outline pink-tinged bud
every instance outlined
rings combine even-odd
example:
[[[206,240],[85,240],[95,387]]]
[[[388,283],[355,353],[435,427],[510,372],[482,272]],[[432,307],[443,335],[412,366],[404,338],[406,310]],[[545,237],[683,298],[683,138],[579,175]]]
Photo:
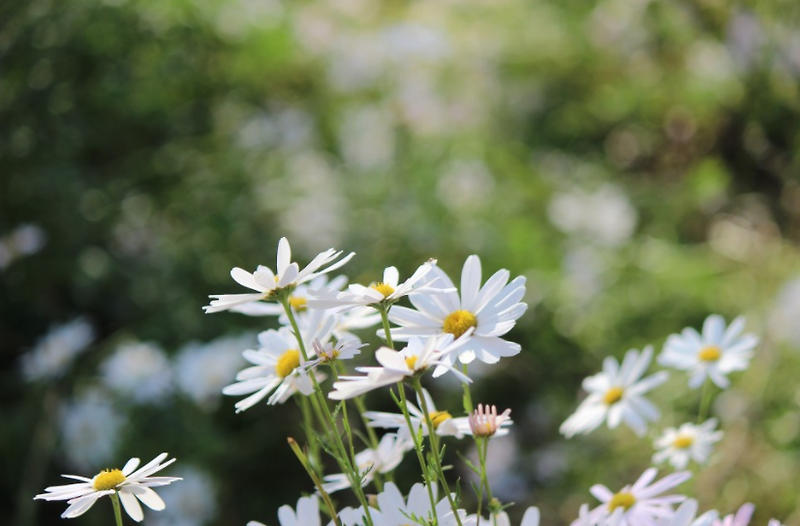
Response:
[[[487,438],[493,436],[504,422],[509,419],[511,409],[506,409],[502,414],[498,415],[496,406],[484,406],[478,403],[478,407],[468,417],[472,433],[476,437],[480,437]]]

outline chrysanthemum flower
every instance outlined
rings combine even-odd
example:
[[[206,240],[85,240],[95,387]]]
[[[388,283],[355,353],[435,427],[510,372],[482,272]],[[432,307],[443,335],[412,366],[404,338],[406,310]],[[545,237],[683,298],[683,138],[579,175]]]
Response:
[[[498,415],[496,406],[484,406],[478,403],[478,407],[469,415],[468,419],[473,436],[484,438],[488,438],[494,436],[503,424],[508,421],[511,410],[507,408],[502,414]]]
[[[479,256],[473,255],[467,258],[462,271],[460,297],[449,277],[438,266],[431,269],[430,276],[438,277],[439,281],[436,285],[448,291],[434,295],[412,294],[408,297],[417,310],[396,306],[390,312],[390,320],[401,327],[391,329],[392,338],[399,341],[407,341],[412,337],[425,337],[451,333],[457,339],[472,328],[473,332],[468,342],[453,355],[446,356],[445,360],[452,365],[456,357],[463,363],[469,363],[476,358],[485,363],[497,363],[501,358],[513,356],[519,353],[521,348],[519,344],[502,339],[527,309],[527,305],[520,302],[525,292],[525,277],[518,277],[508,283],[510,273],[506,270],[497,271],[481,288],[481,266]]]
[[[90,478],[72,475],[63,475],[81,482],[45,488],[46,493],[36,495],[34,499],[51,500],[67,500],[69,506],[61,516],[63,518],[74,518],[83,514],[91,508],[97,500],[103,496],[117,494],[127,514],[137,522],[143,521],[143,512],[139,500],[152,510],[163,510],[166,503],[150,488],[165,485],[182,479],[175,477],[155,477],[149,476],[175,462],[174,458],[164,462],[168,453],[162,453],[146,465],[137,470],[141,461],[137,458],[131,458],[122,469],[105,470]]]
[[[373,479],[375,473],[387,473],[393,471],[401,462],[405,453],[414,447],[412,442],[395,434],[387,434],[382,437],[376,449],[366,449],[356,454],[355,459],[356,467],[362,477],[362,486],[369,484]],[[322,486],[325,492],[330,493],[351,487],[350,481],[347,475],[341,473],[337,474],[326,475]]]
[[[342,400],[353,398],[375,389],[394,384],[421,373],[433,367],[442,366],[451,371],[462,382],[467,383],[471,381],[467,376],[447,364],[442,362],[441,357],[451,352],[466,343],[469,337],[469,331],[457,340],[453,341],[452,335],[446,335],[428,338],[425,342],[418,338],[412,338],[407,346],[399,351],[385,347],[378,349],[375,354],[377,360],[382,367],[358,367],[358,371],[367,373],[367,376],[342,376],[339,381],[333,384],[334,390],[329,393],[329,399]]]
[[[666,491],[682,483],[691,478],[691,472],[679,472],[667,476],[651,485],[657,474],[656,468],[650,468],[643,473],[633,485],[627,485],[615,494],[605,486],[598,484],[593,486],[590,491],[602,504],[590,512],[589,519],[595,524],[604,524],[619,526],[631,526],[654,525],[663,520],[670,520],[675,514],[672,505],[684,501],[687,497],[680,495],[658,496]],[[578,521],[574,521],[572,525],[577,525]]]
[[[685,423],[678,428],[667,428],[659,439],[654,444],[659,451],[653,457],[653,463],[658,464],[667,460],[675,469],[685,469],[691,459],[701,465],[705,463],[710,455],[714,444],[722,439],[724,432],[715,430],[717,423],[716,419],[710,419],[700,425],[695,425],[691,423]]]
[[[694,389],[700,387],[707,377],[722,389],[729,387],[730,382],[727,375],[733,372],[747,369],[755,347],[760,339],[752,333],[741,334],[746,320],[742,317],[738,317],[726,328],[724,319],[718,315],[711,315],[705,319],[701,335],[693,328],[685,328],[680,335],[676,334],[670,335],[658,360],[659,364],[681,370],[686,370],[689,374],[689,386]]]
[[[317,358],[306,363],[305,366],[307,370],[322,364],[328,364],[337,360],[348,360],[353,358],[361,353],[360,348],[367,344],[360,344],[356,341],[349,339],[345,339],[335,343],[329,342],[323,344],[318,340],[313,340],[312,345],[313,351]]]
[[[207,314],[231,309],[233,307],[257,301],[276,299],[282,294],[289,294],[294,291],[297,285],[307,282],[320,275],[325,274],[339,268],[348,262],[355,254],[351,253],[338,261],[323,269],[323,267],[337,259],[342,253],[331,248],[317,255],[302,271],[296,262],[291,262],[291,251],[289,243],[286,238],[281,238],[278,246],[277,259],[277,273],[273,273],[272,269],[260,265],[254,273],[250,273],[238,267],[231,270],[231,277],[241,285],[256,291],[256,293],[225,295],[212,295],[211,298],[216,298],[207,306],[203,308]]]
[[[278,519],[281,526],[320,526],[321,524],[318,499],[315,495],[310,497],[302,497],[298,500],[296,510],[287,504],[278,509]],[[249,521],[246,526],[265,526],[263,523],[256,521]]]
[[[304,312],[310,307],[308,301],[313,297],[311,293],[319,289],[327,289],[339,292],[347,283],[347,276],[339,275],[328,282],[328,276],[323,274],[305,283],[299,284],[290,294],[288,300],[295,314]],[[283,306],[273,302],[267,302],[257,301],[231,307],[230,311],[252,316],[279,316],[280,323],[285,325],[289,323]]]
[[[384,270],[382,281],[366,286],[355,284],[350,285],[346,291],[339,291],[332,288],[322,288],[311,292],[312,298],[307,302],[310,308],[329,308],[363,306],[384,304],[391,305],[410,293],[421,294],[440,293],[444,291],[432,285],[437,281],[437,277],[430,279],[424,279],[435,266],[436,260],[431,259],[419,267],[409,279],[399,284],[399,273],[396,267],[389,267]]]
[[[668,373],[662,371],[641,380],[651,361],[653,352],[652,346],[647,346],[640,355],[636,350],[628,350],[620,368],[616,359],[608,357],[604,360],[602,372],[583,380],[583,387],[589,394],[574,413],[561,425],[560,432],[569,438],[579,433],[588,433],[594,430],[607,420],[609,428],[614,429],[623,421],[638,435],[643,436],[647,428],[647,422],[656,421],[660,416],[658,409],[648,400],[642,396],[668,379]]]

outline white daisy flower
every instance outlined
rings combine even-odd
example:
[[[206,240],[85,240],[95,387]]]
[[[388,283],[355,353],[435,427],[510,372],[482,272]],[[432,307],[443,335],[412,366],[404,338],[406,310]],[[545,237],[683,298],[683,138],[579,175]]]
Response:
[[[730,514],[720,519],[718,519],[713,522],[713,526],[748,526],[756,507],[751,503],[746,503],[740,507],[735,514]]]
[[[427,390],[423,390],[433,426],[438,436],[453,436],[459,440],[472,433],[468,417],[454,417],[447,411],[441,411],[437,409]],[[363,414],[369,421],[368,426],[389,429],[397,429],[398,434],[405,437],[411,437],[405,417],[402,413],[395,413],[368,411]],[[415,405],[407,400],[407,406],[411,422],[415,431],[422,427],[424,437],[428,434],[424,412]],[[497,431],[496,437],[509,434],[507,427],[512,424],[512,420],[505,420]]]
[[[312,345],[313,350],[317,358],[313,360],[309,360],[304,366],[307,370],[318,366],[321,364],[329,364],[336,360],[347,360],[352,359],[361,353],[360,348],[367,344],[361,344],[351,339],[344,339],[334,343],[330,342],[323,344],[318,340],[313,340]]]
[[[433,514],[431,507],[431,502],[426,486],[421,483],[414,484],[411,489],[406,500],[393,482],[387,482],[384,486],[384,490],[376,496],[378,510],[371,513],[375,526],[407,526],[411,524],[432,524]],[[439,520],[437,524],[441,526],[454,526],[458,524],[452,512],[448,499],[443,497],[435,506],[436,514]],[[467,516],[466,511],[458,509],[459,517],[463,522]],[[435,498],[437,491],[435,485],[433,492]]]
[[[747,369],[755,347],[760,339],[752,333],[741,334],[746,320],[742,317],[738,317],[726,329],[724,319],[718,315],[711,315],[704,321],[702,335],[692,328],[685,328],[680,335],[676,334],[670,335],[658,360],[658,364],[689,372],[689,387],[694,388],[700,387],[707,377],[719,387],[725,390],[730,384],[727,375],[733,372]]]
[[[363,506],[356,508],[346,507],[340,510],[337,514],[340,526],[364,526],[366,524],[366,514]],[[378,511],[371,507],[369,509],[371,517],[375,518],[374,515]],[[332,519],[327,526],[336,526]]]
[[[271,405],[283,403],[298,391],[307,396],[313,392],[313,383],[306,369],[296,336],[289,328],[283,327],[278,330],[270,329],[259,334],[258,339],[261,347],[257,350],[247,350],[242,354],[246,360],[254,365],[240,371],[236,376],[237,382],[227,386],[222,390],[223,394],[233,396],[251,394],[235,404],[237,413],[248,409],[272,393],[267,403]],[[318,332],[309,338],[304,337],[304,341],[311,341],[315,338],[323,341],[327,340],[332,329],[332,322],[325,327],[321,327]],[[318,381],[322,381],[325,377],[320,373],[314,372]],[[313,347],[309,352],[309,359],[313,354]]]
[[[507,513],[503,511],[486,519],[482,517],[479,519],[475,515],[469,517],[474,518],[479,526],[511,526],[511,522]],[[520,526],[539,526],[540,520],[540,513],[537,507],[531,506],[525,512],[520,523]]]
[[[57,378],[63,376],[75,359],[90,345],[94,338],[94,332],[91,325],[81,318],[53,328],[42,338],[38,341],[34,349],[21,357],[22,373],[28,381]]]
[[[651,468],[643,473],[633,485],[628,485],[615,493],[604,486],[599,484],[592,486],[589,491],[603,503],[589,513],[589,519],[596,524],[603,523],[616,526],[631,526],[654,525],[661,520],[670,520],[675,514],[671,505],[684,501],[687,497],[680,495],[658,496],[666,491],[682,483],[691,478],[691,473],[685,471],[672,474],[652,484],[657,474],[657,469]],[[578,520],[572,523],[577,526]]]
[[[338,291],[332,288],[323,288],[312,292],[313,297],[307,302],[310,308],[329,308],[363,306],[384,304],[389,306],[412,292],[418,294],[440,293],[444,291],[432,285],[437,281],[437,277],[430,279],[424,279],[436,265],[436,260],[432,259],[419,267],[409,279],[399,284],[399,273],[396,267],[389,267],[384,270],[382,282],[374,283],[367,287],[357,284],[350,285],[346,291]]]
[[[603,372],[584,379],[582,386],[589,394],[574,413],[560,426],[560,432],[568,438],[580,433],[588,433],[594,430],[607,420],[608,428],[615,429],[622,421],[638,435],[643,436],[647,428],[647,422],[654,422],[660,418],[660,411],[648,400],[643,395],[667,380],[668,373],[661,371],[641,380],[651,361],[653,352],[652,346],[647,346],[640,355],[637,350],[631,350],[626,353],[621,368],[614,357],[606,357],[603,364]]]
[[[670,519],[665,519],[658,522],[658,526],[711,526],[718,517],[718,513],[714,510],[705,513],[699,517],[695,518],[698,507],[698,502],[694,499],[686,499],[678,508]]]
[[[231,270],[231,277],[241,285],[256,291],[256,293],[225,295],[212,295],[211,298],[216,298],[209,305],[204,307],[206,314],[228,310],[234,307],[257,301],[274,299],[281,294],[289,294],[295,290],[298,285],[312,280],[317,276],[328,273],[339,268],[348,262],[355,254],[351,253],[338,261],[323,269],[324,266],[337,259],[342,253],[331,248],[317,255],[302,271],[296,262],[291,262],[291,250],[287,238],[281,238],[278,246],[277,259],[277,273],[273,273],[272,269],[260,265],[254,273],[250,273],[238,267]]]
[[[676,469],[685,469],[691,459],[701,465],[705,463],[712,452],[713,444],[721,440],[724,434],[722,431],[715,431],[718,422],[712,418],[700,425],[695,425],[691,423],[684,423],[678,429],[670,427],[665,430],[661,437],[656,440],[655,447],[659,450],[652,458],[654,464],[660,464],[666,460]]]
[[[279,508],[278,513],[278,519],[281,526],[320,526],[321,524],[319,509],[319,502],[315,495],[310,497],[301,497],[297,503],[296,511],[290,505],[285,505]],[[265,526],[263,523],[256,521],[249,521],[246,526]]]
[[[362,486],[369,484],[373,479],[375,473],[387,473],[393,471],[401,462],[405,453],[413,448],[413,443],[409,440],[394,434],[388,434],[383,436],[379,442],[377,449],[367,449],[356,454],[355,459],[356,466],[362,477]],[[347,474],[338,473],[324,476],[323,491],[330,493],[351,487]]]
[[[453,341],[453,336],[448,334],[429,338],[424,342],[418,338],[412,338],[407,346],[399,351],[385,347],[378,349],[375,354],[377,360],[382,367],[358,367],[358,371],[367,373],[367,376],[341,376],[339,381],[333,384],[334,390],[329,393],[329,399],[342,400],[353,398],[375,389],[394,384],[422,373],[430,368],[437,366],[442,366],[451,371],[462,382],[467,383],[471,381],[467,376],[441,361],[441,357],[466,344],[471,332],[467,332],[457,340]]]
[[[101,364],[102,380],[103,384],[111,390],[136,403],[157,403],[173,392],[174,386],[172,369],[169,360],[164,352],[156,344],[145,342],[127,342],[119,346],[112,355]]]
[[[508,283],[510,273],[504,269],[497,272],[481,287],[481,265],[478,256],[472,255],[467,258],[462,271],[460,296],[447,275],[437,267],[430,269],[430,276],[438,277],[437,286],[447,290],[440,294],[410,294],[409,299],[417,310],[396,306],[390,311],[389,319],[400,327],[391,329],[392,338],[399,341],[407,341],[413,336],[424,337],[446,334],[459,338],[470,329],[474,331],[468,342],[454,355],[445,357],[448,363],[452,364],[457,356],[462,363],[469,363],[476,358],[484,363],[497,363],[501,357],[514,356],[520,352],[520,345],[500,338],[514,326],[516,321],[527,310],[527,305],[520,302],[525,292],[525,277],[519,277]]]
[[[72,475],[64,475],[64,477],[74,479],[81,482],[65,485],[45,488],[46,493],[36,495],[34,499],[51,500],[67,500],[69,506],[61,516],[63,518],[74,518],[83,514],[91,508],[97,500],[103,496],[117,494],[127,514],[137,522],[143,521],[143,512],[139,500],[152,510],[163,510],[165,505],[162,499],[150,488],[169,484],[182,479],[175,477],[153,477],[149,476],[175,462],[174,458],[164,462],[168,453],[162,453],[146,465],[137,470],[140,463],[139,458],[131,458],[122,469],[105,470],[90,478]]]
[[[327,275],[319,275],[307,283],[299,284],[290,294],[288,300],[295,314],[304,312],[311,307],[307,302],[314,297],[311,293],[319,289],[329,289],[339,292],[347,284],[348,278],[342,275],[336,277],[329,281]],[[284,325],[289,324],[288,318],[282,305],[272,302],[267,303],[258,301],[247,303],[229,308],[230,311],[252,316],[279,316],[279,322]]]

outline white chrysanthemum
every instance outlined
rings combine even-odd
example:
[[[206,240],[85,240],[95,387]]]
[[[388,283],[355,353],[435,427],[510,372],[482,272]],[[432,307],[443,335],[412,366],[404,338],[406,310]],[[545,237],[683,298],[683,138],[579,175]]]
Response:
[[[131,342],[121,345],[112,356],[103,362],[100,367],[102,374],[102,381],[108,388],[137,403],[151,403],[159,401],[173,391],[172,373],[169,361],[161,349],[150,343]]]
[[[62,376],[75,359],[81,354],[94,339],[94,332],[90,324],[80,318],[51,329],[42,339],[38,341],[35,347],[21,358],[22,373],[28,381],[57,378]]]
[[[621,189],[612,185],[604,185],[592,193],[579,188],[574,189],[569,192],[555,195],[551,201],[548,210],[548,217],[554,225],[564,232],[570,234],[579,234],[594,242],[610,246],[618,246],[628,240],[634,232],[637,221],[637,212]]]
[[[337,360],[347,360],[352,359],[361,353],[360,348],[367,344],[361,344],[351,339],[345,339],[334,343],[330,342],[323,344],[316,339],[312,344],[313,349],[316,359],[310,360],[304,365],[307,371],[322,364],[330,364]]]
[[[164,501],[150,488],[169,484],[182,479],[175,477],[152,477],[151,475],[161,470],[174,462],[174,458],[164,462],[168,453],[162,453],[149,463],[137,470],[140,463],[139,458],[131,458],[122,469],[105,470],[90,478],[72,475],[64,475],[64,477],[74,479],[81,482],[65,485],[45,488],[46,493],[36,495],[35,499],[49,500],[67,500],[69,506],[61,516],[63,518],[75,518],[89,510],[100,497],[117,493],[126,513],[137,522],[143,521],[143,512],[139,500],[152,510],[163,510],[165,506]]]
[[[407,501],[394,483],[389,482],[384,485],[384,490],[376,496],[378,510],[370,512],[375,526],[407,526],[411,524],[433,524],[433,512],[429,495],[426,486],[420,482],[411,487]],[[447,498],[443,498],[436,504],[435,509],[439,526],[454,526],[458,524],[453,514]],[[466,511],[458,509],[459,517],[463,523],[467,516]],[[437,492],[435,486],[433,492],[435,497]]]
[[[332,288],[323,288],[312,292],[312,298],[308,300],[309,307],[327,309],[331,308],[363,306],[385,304],[392,304],[411,293],[419,294],[442,293],[442,289],[432,285],[438,278],[425,279],[429,274],[431,269],[435,267],[436,261],[432,259],[422,265],[404,283],[399,283],[399,273],[396,267],[389,267],[384,270],[382,281],[366,287],[358,284],[351,284],[346,291],[339,291]]]
[[[165,502],[169,502],[169,507],[155,517],[148,518],[148,526],[202,526],[214,523],[213,519],[217,512],[216,490],[213,478],[207,473],[197,468],[190,466],[177,470],[176,474],[182,478],[182,483],[177,485],[169,485],[160,490],[160,494]]]
[[[298,391],[304,395],[310,395],[313,391],[313,383],[304,363],[298,340],[290,328],[284,327],[278,330],[270,329],[259,334],[258,339],[261,347],[257,350],[247,350],[242,354],[246,360],[254,365],[244,369],[236,375],[237,382],[227,386],[222,390],[223,394],[234,396],[251,394],[235,404],[236,412],[241,412],[251,407],[271,394],[267,403],[271,405],[283,403]],[[316,338],[324,342],[329,338],[333,323],[319,328],[319,332],[309,335],[302,335],[303,341],[311,341]],[[324,375],[314,372],[318,381],[323,381]],[[313,347],[308,353],[309,359],[313,354]]]
[[[184,346],[175,358],[175,378],[178,388],[196,404],[201,408],[207,410],[212,410],[217,407],[222,390],[236,373],[245,363],[242,357],[242,350],[252,343],[255,335],[248,334],[240,336],[219,338],[205,344],[191,343]]]
[[[457,356],[462,363],[469,363],[476,358],[484,363],[496,363],[503,357],[514,356],[520,352],[520,345],[500,338],[514,327],[516,321],[527,310],[527,305],[520,302],[525,292],[525,277],[518,277],[508,283],[510,273],[506,270],[497,271],[481,288],[481,266],[479,256],[473,255],[467,258],[462,271],[460,296],[449,277],[438,267],[431,268],[430,277],[439,277],[436,286],[447,290],[440,294],[410,294],[409,299],[417,310],[396,306],[390,312],[390,320],[401,327],[391,329],[392,338],[401,341],[407,341],[412,337],[426,337],[447,334],[459,338],[470,329],[474,331],[466,344],[459,348],[457,353],[444,357],[448,364],[452,364]]]
[[[80,470],[97,468],[113,459],[119,441],[120,431],[126,419],[112,404],[107,392],[96,389],[91,389],[82,392],[73,400],[63,406],[59,414],[59,423],[62,451],[71,465]]]
[[[407,346],[399,351],[385,347],[378,349],[375,354],[377,360],[382,367],[358,367],[358,371],[367,373],[367,376],[341,376],[339,381],[333,384],[334,390],[329,393],[329,398],[336,400],[343,400],[353,398],[375,389],[394,384],[423,372],[433,367],[441,366],[450,371],[465,383],[471,382],[469,378],[449,365],[442,362],[441,358],[466,343],[471,333],[467,332],[454,342],[451,334],[429,338],[424,342],[418,338],[412,338]]]
[[[319,503],[316,496],[310,497],[301,497],[297,503],[296,510],[286,504],[278,509],[278,519],[281,526],[321,526],[319,510]],[[246,526],[266,526],[257,521],[249,521]]]
[[[329,281],[327,275],[319,275],[309,282],[297,285],[288,298],[290,304],[295,314],[304,312],[309,308],[314,308],[307,303],[313,298],[312,292],[323,289],[340,292],[347,283],[347,277],[342,275],[336,277]],[[289,323],[283,306],[273,302],[259,302],[247,303],[230,308],[230,312],[236,312],[252,316],[279,316],[279,322],[285,326]]]
[[[636,526],[656,524],[660,520],[670,520],[675,514],[672,505],[684,501],[686,497],[679,495],[659,496],[664,492],[673,488],[691,478],[691,472],[679,472],[667,476],[657,482],[652,483],[658,473],[655,468],[650,468],[643,473],[633,485],[627,485],[615,494],[605,486],[598,484],[591,487],[590,492],[603,503],[589,513],[590,521],[596,524],[603,523],[616,526]],[[578,520],[572,523],[577,526]]]
[[[468,518],[471,520],[475,520],[478,526],[511,526],[511,522],[507,513],[503,511],[495,515],[491,516],[487,519],[482,517],[478,518],[474,514]],[[520,526],[539,526],[540,520],[540,512],[538,508],[532,506],[526,510],[520,523]]]
[[[583,387],[589,394],[574,413],[561,425],[560,432],[569,438],[579,433],[588,433],[594,430],[607,420],[609,428],[613,429],[623,422],[627,425],[639,436],[643,436],[646,431],[648,421],[653,422],[660,418],[660,411],[643,395],[667,380],[668,375],[664,370],[641,380],[651,361],[653,352],[652,346],[648,346],[640,353],[635,350],[628,351],[620,368],[616,359],[608,357],[604,360],[602,372],[583,380]]]
[[[658,464],[667,460],[675,469],[685,469],[691,459],[701,465],[705,463],[712,452],[713,444],[722,439],[724,432],[715,430],[718,421],[712,418],[700,425],[695,425],[691,423],[685,423],[678,428],[667,428],[661,437],[656,440],[655,446],[659,451],[652,457],[653,463]]]
[[[433,426],[438,436],[453,436],[459,439],[472,434],[468,417],[454,417],[447,411],[439,411],[427,390],[423,390]],[[410,438],[410,432],[405,416],[401,413],[395,413],[368,411],[363,414],[369,421],[368,426],[389,429],[396,429],[399,435]],[[411,422],[416,432],[421,426],[423,431],[423,435],[427,437],[428,431],[424,412],[415,405],[407,401],[407,406]],[[497,430],[496,436],[508,435],[508,428],[512,423],[511,419],[501,423],[501,428]]]
[[[320,275],[325,274],[341,267],[353,257],[354,252],[323,269],[321,268],[337,259],[343,252],[329,249],[319,254],[301,271],[297,262],[291,262],[291,250],[287,238],[281,238],[278,246],[277,259],[277,273],[264,266],[259,266],[254,273],[250,273],[238,267],[231,270],[231,277],[241,285],[256,291],[257,293],[226,295],[212,295],[211,298],[215,298],[208,306],[204,307],[206,313],[218,312],[249,303],[263,300],[274,299],[277,294],[284,293],[290,294],[299,285],[309,281]]]
[[[726,329],[724,319],[718,315],[708,316],[703,325],[702,335],[692,328],[685,328],[680,335],[676,334],[670,335],[665,343],[664,350],[658,358],[658,364],[689,372],[689,387],[698,389],[708,377],[720,388],[727,388],[730,384],[727,375],[733,372],[747,369],[755,347],[759,341],[758,337],[751,333],[741,335],[745,322],[744,317],[738,317]]]
[[[356,467],[362,478],[362,486],[369,484],[373,479],[375,473],[387,473],[393,471],[401,462],[405,453],[413,448],[413,443],[409,440],[394,434],[387,434],[382,437],[376,450],[367,449],[356,454],[355,459]],[[325,492],[330,493],[351,487],[351,483],[346,474],[340,474],[325,475],[323,487]]]

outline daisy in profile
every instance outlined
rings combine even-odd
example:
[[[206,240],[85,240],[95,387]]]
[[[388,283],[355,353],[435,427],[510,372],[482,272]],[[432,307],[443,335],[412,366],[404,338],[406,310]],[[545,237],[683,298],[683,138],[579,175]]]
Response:
[[[627,352],[621,366],[614,357],[606,357],[603,364],[603,371],[584,380],[582,385],[588,396],[571,416],[560,426],[560,432],[568,438],[580,433],[589,433],[606,421],[609,428],[613,429],[623,422],[641,437],[645,434],[648,422],[654,422],[660,418],[660,412],[644,395],[667,380],[668,373],[661,371],[642,379],[652,359],[653,351],[652,346],[647,346],[640,354],[636,349]]]
[[[394,470],[401,462],[405,453],[414,447],[412,441],[394,434],[387,434],[382,437],[376,449],[366,449],[356,454],[355,459],[356,466],[362,477],[362,486],[369,484],[373,479],[375,473],[388,473]],[[324,476],[323,491],[330,493],[351,487],[350,480],[346,474],[341,473]]]
[[[278,519],[281,526],[320,526],[321,524],[318,499],[315,495],[310,497],[302,497],[298,500],[296,510],[287,504],[278,509]],[[246,526],[267,526],[262,523],[257,521],[249,521]]]
[[[456,357],[463,363],[469,363],[476,359],[488,364],[497,363],[501,358],[517,355],[520,351],[520,345],[500,338],[514,327],[516,321],[527,310],[527,304],[520,302],[525,292],[525,277],[517,277],[509,283],[510,272],[504,269],[497,272],[481,287],[481,260],[474,254],[467,258],[462,271],[460,296],[449,277],[438,266],[430,269],[430,276],[438,278],[437,286],[446,290],[439,294],[410,294],[409,298],[416,310],[398,306],[393,307],[389,316],[390,320],[400,326],[391,330],[391,337],[398,341],[407,341],[412,337],[426,337],[447,334],[459,338],[469,330],[473,331],[469,341],[454,354],[446,356],[445,360],[452,365]]]
[[[667,460],[675,469],[685,469],[691,459],[701,465],[708,460],[714,444],[722,439],[724,432],[715,430],[717,423],[716,419],[710,419],[700,425],[695,425],[691,423],[685,423],[678,428],[667,428],[662,435],[655,443],[655,447],[659,450],[653,457],[653,463],[659,464]]]
[[[399,273],[396,267],[389,267],[384,270],[382,281],[366,286],[358,284],[351,284],[346,291],[341,291],[331,288],[322,288],[318,290],[312,291],[313,298],[309,300],[308,305],[312,308],[331,308],[344,307],[390,305],[412,292],[418,294],[441,293],[442,289],[432,285],[437,281],[437,277],[430,279],[425,279],[436,264],[436,260],[432,259],[419,267],[412,276],[402,283],[399,282]]]
[[[328,276],[323,274],[305,283],[299,284],[291,293],[287,299],[295,314],[305,312],[309,307],[308,303],[312,292],[323,288],[336,291],[341,291],[348,281],[346,276],[339,275],[329,281]],[[282,305],[272,302],[251,302],[232,307],[228,310],[250,316],[279,316],[280,323],[285,325],[289,323]]]
[[[636,526],[657,524],[664,520],[671,520],[675,513],[671,505],[684,501],[686,497],[679,495],[660,496],[664,492],[673,488],[691,478],[691,472],[680,472],[669,475],[653,483],[658,471],[654,468],[650,468],[644,472],[634,484],[625,486],[616,493],[599,484],[592,486],[590,493],[603,503],[589,513],[589,520],[595,524],[605,524],[617,526]],[[574,521],[573,525],[577,525],[578,521]]]
[[[286,297],[294,291],[298,285],[312,280],[316,277],[330,272],[339,268],[348,262],[355,254],[352,253],[332,264],[342,253],[331,248],[317,255],[302,271],[296,262],[291,262],[291,250],[287,238],[280,238],[277,254],[277,272],[273,272],[270,268],[259,265],[253,274],[237,267],[231,270],[231,277],[238,283],[243,286],[256,291],[255,293],[224,295],[212,295],[213,301],[203,309],[207,313],[215,313],[253,302],[265,300],[275,300]]]
[[[658,360],[658,364],[689,372],[689,386],[694,389],[700,387],[707,378],[724,390],[731,383],[727,377],[730,373],[747,369],[755,347],[759,341],[758,337],[752,333],[742,334],[745,323],[744,317],[738,317],[726,328],[724,319],[718,315],[710,315],[704,322],[701,335],[693,328],[685,328],[680,335],[676,334],[670,335]]]
[[[375,356],[381,367],[358,367],[358,371],[367,373],[367,376],[341,376],[339,381],[333,384],[334,390],[329,393],[329,398],[336,400],[344,400],[356,397],[375,389],[394,384],[423,373],[431,368],[441,366],[450,371],[463,383],[472,382],[467,376],[442,361],[442,357],[450,353],[467,342],[471,331],[469,331],[454,341],[451,334],[428,338],[425,342],[418,338],[412,338],[407,346],[399,351],[386,347],[382,347],[376,351]]]
[[[376,498],[379,511],[372,512],[372,517],[375,524],[382,526],[407,526],[411,524],[433,524],[433,512],[431,508],[431,501],[426,486],[421,483],[414,484],[409,492],[407,500],[405,499],[395,484],[387,481],[382,492],[378,494]],[[457,521],[453,514],[447,498],[443,498],[435,506],[436,515],[440,526],[457,526]],[[467,513],[463,510],[458,510],[462,525],[466,522]],[[437,492],[434,487],[433,491],[434,497]]]
[[[131,458],[122,469],[105,470],[90,478],[72,475],[64,475],[64,477],[80,481],[72,484],[44,488],[46,493],[36,495],[34,499],[51,500],[67,500],[69,506],[61,516],[63,518],[75,518],[89,510],[99,498],[109,495],[120,500],[127,514],[134,520],[140,523],[143,519],[143,512],[139,500],[152,510],[165,510],[165,502],[150,488],[167,485],[182,478],[174,477],[152,477],[151,475],[163,469],[174,462],[174,458],[164,462],[168,453],[162,453],[150,462],[137,470],[140,463],[139,458]]]

